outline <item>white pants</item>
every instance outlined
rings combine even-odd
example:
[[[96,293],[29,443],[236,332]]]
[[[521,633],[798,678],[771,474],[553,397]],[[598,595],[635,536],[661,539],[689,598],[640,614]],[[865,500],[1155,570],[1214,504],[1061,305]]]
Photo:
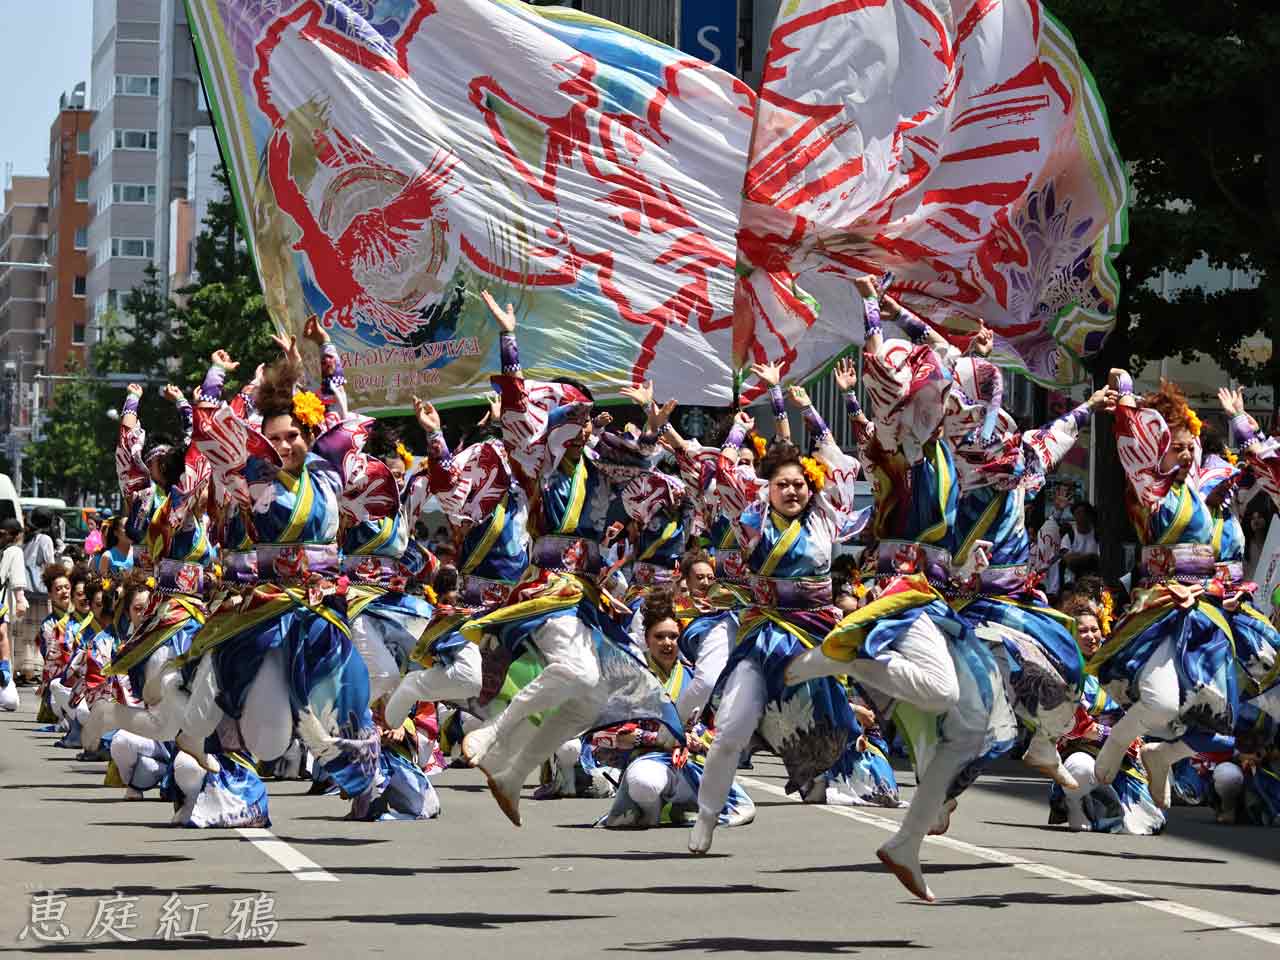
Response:
[[[581,756],[582,740],[576,737],[566,741],[557,748],[553,755],[552,771],[557,795],[563,797],[573,797],[577,795],[576,768]]]
[[[194,758],[185,753],[179,753],[174,759],[174,781],[188,801],[188,806],[193,806],[193,799],[202,788],[206,771],[197,762]]]
[[[1064,759],[1064,765],[1079,786],[1073,790],[1064,789],[1066,804],[1074,813],[1083,818],[1083,801],[1097,786],[1094,774],[1095,757],[1086,752],[1076,752]]]
[[[154,788],[163,778],[169,759],[169,753],[163,744],[156,740],[140,737],[120,729],[113,737],[110,746],[110,754],[122,779],[127,786],[142,791]]]
[[[462,703],[480,694],[483,672],[481,655],[476,644],[468,643],[457,650],[450,663],[438,662],[428,669],[409,672],[399,682],[386,705],[385,714],[388,724],[394,727],[403,723],[415,703],[448,701]]]
[[[726,680],[716,718],[716,734],[708,753],[698,794],[698,808],[701,815],[718,816],[724,806],[736,772],[740,756],[748,745],[762,717],[766,699],[766,682],[760,666],[752,660],[743,660],[736,664]]]
[[[679,717],[686,722],[695,714],[700,714],[710,697],[716,683],[727,662],[735,632],[735,621],[731,618],[725,617],[704,635],[692,679],[682,689],[676,704]]]
[[[19,705],[19,693],[13,675],[11,666],[11,672],[7,685],[0,687],[0,710],[11,712],[16,711]]]
[[[1245,778],[1242,768],[1233,762],[1225,762],[1217,765],[1213,771],[1213,782],[1215,790],[1219,797],[1221,809],[1226,812],[1234,812],[1244,787]]]
[[[544,623],[535,634],[533,640],[545,664],[540,674],[517,694],[506,709],[489,724],[495,732],[495,745],[486,755],[484,766],[491,773],[522,782],[533,769],[566,741],[583,733],[596,720],[608,695],[602,686],[598,660],[590,629],[575,617],[557,616]],[[527,720],[536,713],[543,713],[542,723],[531,736],[519,728],[529,726]]]
[[[401,676],[399,666],[392,651],[385,644],[371,617],[358,616],[350,623],[351,639],[365,664],[369,675],[370,705],[395,691]]]
[[[927,713],[946,713],[958,704],[960,692],[954,660],[945,636],[927,615],[920,615],[890,647],[884,650],[874,659],[858,658],[845,665],[850,676],[875,689],[888,698],[908,703]]]
[[[49,688],[51,705],[55,713],[61,718],[70,719],[69,701],[72,694],[71,688],[65,685],[60,678],[56,677],[50,680]]]
[[[279,648],[268,651],[257,674],[249,686],[239,723],[239,727],[244,746],[259,760],[268,761],[277,759],[285,753],[293,736],[292,714],[284,665],[284,651]],[[182,726],[184,733],[201,742],[214,732],[222,718],[222,712],[216,703],[217,685],[212,656],[206,656],[201,661],[196,673]]]
[[[641,758],[631,763],[626,769],[624,776],[624,784],[627,795],[642,811],[641,825],[654,826],[658,823],[663,805],[668,802],[691,806],[698,800],[688,780],[667,764],[653,758]]]

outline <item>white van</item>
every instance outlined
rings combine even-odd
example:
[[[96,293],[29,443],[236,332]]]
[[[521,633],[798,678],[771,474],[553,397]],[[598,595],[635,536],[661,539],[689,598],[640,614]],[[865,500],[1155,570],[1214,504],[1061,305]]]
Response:
[[[8,475],[0,474],[0,521],[7,519],[15,519],[22,523],[24,516],[22,506],[17,491]]]

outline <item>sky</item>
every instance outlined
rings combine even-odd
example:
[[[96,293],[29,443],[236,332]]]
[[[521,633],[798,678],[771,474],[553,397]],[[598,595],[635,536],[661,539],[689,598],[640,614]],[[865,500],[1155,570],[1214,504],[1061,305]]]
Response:
[[[59,96],[81,81],[89,82],[91,64],[92,0],[46,0],[34,3],[29,0],[0,0],[0,123],[0,176],[11,162],[13,175],[45,175],[48,156],[49,130],[56,115]]]

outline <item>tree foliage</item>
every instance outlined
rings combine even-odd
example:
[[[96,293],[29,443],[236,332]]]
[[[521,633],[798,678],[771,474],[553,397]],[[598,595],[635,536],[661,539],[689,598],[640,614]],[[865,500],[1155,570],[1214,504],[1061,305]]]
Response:
[[[1130,219],[1130,244],[1118,261],[1124,288],[1116,333],[1098,361],[1101,375],[1108,367],[1204,352],[1244,384],[1280,386],[1280,358],[1241,350],[1242,341],[1260,335],[1273,338],[1280,311],[1280,78],[1280,5],[1266,0],[1049,0],[1049,8],[1069,27],[1105,101],[1119,151],[1130,167],[1135,196]],[[1257,281],[1257,288],[1217,291],[1193,286],[1165,300],[1160,290],[1163,273],[1180,274],[1203,257],[1213,267],[1249,272]]]
[[[200,282],[180,291],[178,301],[166,295],[156,266],[148,264],[143,283],[129,293],[123,305],[124,317],[110,312],[100,319],[101,339],[91,350],[91,371],[57,386],[42,439],[26,449],[32,468],[41,481],[70,500],[84,494],[111,498],[116,488],[114,453],[119,424],[106,413],[123,405],[127,379],[136,379],[145,386],[139,417],[150,435],[176,434],[180,425],[173,405],[160,398],[159,389],[171,381],[188,391],[202,380],[212,353],[219,348],[230,349],[249,371],[273,357],[272,331],[255,268],[241,236],[225,173],[220,166],[215,175],[224,188],[224,198],[211,202],[196,245],[195,265]]]

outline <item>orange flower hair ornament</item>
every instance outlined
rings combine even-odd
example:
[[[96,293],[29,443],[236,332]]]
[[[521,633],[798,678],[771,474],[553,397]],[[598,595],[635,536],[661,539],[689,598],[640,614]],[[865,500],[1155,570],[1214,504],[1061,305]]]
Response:
[[[1233,466],[1237,466],[1239,461],[1238,455],[1235,452],[1228,448],[1224,448],[1223,453],[1223,458]]]
[[[1110,637],[1114,618],[1114,598],[1109,590],[1103,589],[1102,598],[1098,615],[1099,627],[1104,637]]]
[[[1196,412],[1188,406],[1186,410],[1188,428],[1193,435],[1197,437],[1200,436],[1203,424]]]
[[[293,398],[293,416],[302,425],[313,428],[318,426],[324,421],[325,409],[323,402],[313,391],[303,391],[295,394]]]
[[[753,433],[750,437],[750,441],[754,450],[757,459],[761,459],[765,456],[767,449],[767,441],[762,437]]]
[[[406,470],[410,469],[414,466],[415,459],[402,442],[397,442],[395,450],[396,454],[403,461]]]
[[[806,477],[816,490],[822,490],[827,480],[827,473],[825,464],[813,457],[801,457],[800,462]]]

